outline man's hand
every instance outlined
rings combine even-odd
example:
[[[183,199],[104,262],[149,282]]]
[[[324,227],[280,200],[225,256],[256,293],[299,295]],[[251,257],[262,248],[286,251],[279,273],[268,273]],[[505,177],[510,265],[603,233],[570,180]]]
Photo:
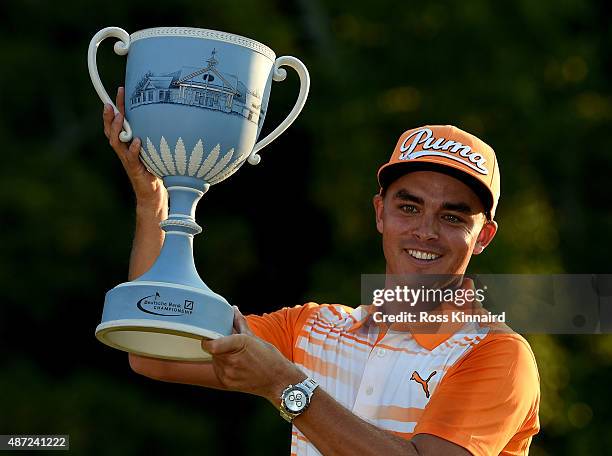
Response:
[[[103,114],[104,132],[110,144],[119,158],[129,178],[136,196],[138,205],[145,206],[154,209],[159,209],[167,206],[167,195],[165,189],[161,180],[149,172],[139,158],[141,143],[140,139],[136,138],[128,145],[120,141],[119,134],[122,130],[123,122],[125,113],[124,94],[124,87],[119,87],[116,99],[116,105],[119,111],[116,115],[110,104],[105,104]]]
[[[103,114],[104,132],[110,144],[119,158],[129,178],[136,197],[136,227],[130,260],[128,278],[132,280],[142,275],[151,267],[158,256],[164,240],[164,233],[158,224],[168,216],[168,197],[167,192],[161,180],[149,172],[139,158],[141,143],[140,138],[135,138],[129,146],[119,140],[119,134],[122,129],[125,109],[124,104],[124,87],[119,87],[115,103],[119,111],[116,115],[110,103],[105,105]]]
[[[275,407],[279,406],[281,394],[284,388],[293,383],[297,383],[307,378],[298,368],[288,360],[271,344],[253,335],[247,321],[238,308],[234,306],[234,326],[236,333],[231,335],[214,340],[206,340],[202,342],[202,347],[214,356],[212,363],[217,377],[224,389],[254,394],[268,399]]]
[[[264,397],[278,407],[280,403],[280,396],[284,388],[290,384],[304,380],[305,376],[296,366],[285,358],[275,347],[253,335],[245,318],[234,305],[234,321],[233,328],[234,334],[214,340],[202,341],[202,348],[213,355],[213,362],[191,362],[164,360],[129,354],[130,365],[135,372],[154,379],[168,382],[188,384],[226,390],[240,391]]]

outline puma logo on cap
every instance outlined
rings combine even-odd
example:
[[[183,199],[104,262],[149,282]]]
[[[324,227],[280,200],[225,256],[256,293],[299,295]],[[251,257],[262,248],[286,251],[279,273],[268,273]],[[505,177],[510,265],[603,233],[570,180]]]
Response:
[[[445,157],[461,163],[479,173],[485,175],[489,175],[489,170],[485,166],[486,160],[480,153],[474,152],[470,146],[452,140],[448,140],[443,137],[435,138],[431,129],[427,128],[423,128],[415,131],[406,137],[400,146],[400,153],[398,160],[408,160],[426,156],[436,156]]]

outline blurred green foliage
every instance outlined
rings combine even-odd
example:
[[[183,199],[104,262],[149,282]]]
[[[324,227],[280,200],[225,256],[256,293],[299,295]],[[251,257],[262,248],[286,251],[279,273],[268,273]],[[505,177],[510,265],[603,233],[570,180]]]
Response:
[[[289,431],[270,406],[254,398],[148,381],[130,372],[125,355],[97,344],[92,334],[101,314],[104,292],[125,279],[134,219],[131,188],[101,131],[101,105],[92,88],[86,68],[86,49],[92,35],[104,26],[117,25],[131,31],[158,25],[179,25],[219,29],[252,37],[271,46],[280,55],[295,55],[307,64],[312,76],[311,96],[297,123],[264,152],[261,165],[242,168],[236,176],[209,192],[199,205],[198,219],[206,231],[196,239],[196,262],[207,283],[248,312],[262,312],[307,301],[358,303],[360,273],[380,273],[384,264],[370,200],[377,189],[374,171],[387,159],[402,131],[422,124],[451,123],[478,135],[496,149],[501,165],[502,195],[497,217],[501,229],[489,251],[473,260],[472,272],[509,273],[608,272],[612,216],[610,144],[612,140],[612,5],[606,1],[557,0],[500,2],[480,0],[451,1],[269,0],[251,1],[95,2],[25,0],[1,2],[0,128],[3,156],[0,172],[0,276],[3,299],[0,308],[0,432],[5,433],[69,433],[76,454],[288,454]],[[609,384],[612,379],[612,337],[534,335],[529,338],[538,359],[542,383],[541,432],[533,441],[532,455],[607,454],[612,445]],[[283,119],[297,95],[297,78],[290,74],[286,82],[274,85],[264,133]],[[105,41],[98,52],[99,70],[108,89],[121,84],[125,63]]]

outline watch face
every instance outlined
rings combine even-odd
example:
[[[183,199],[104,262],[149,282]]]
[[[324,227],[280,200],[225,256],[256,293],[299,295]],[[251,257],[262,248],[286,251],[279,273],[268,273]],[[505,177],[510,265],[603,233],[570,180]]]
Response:
[[[308,403],[308,395],[301,389],[297,387],[294,387],[287,392],[284,397],[284,405],[287,410],[293,413],[298,413],[304,410]]]

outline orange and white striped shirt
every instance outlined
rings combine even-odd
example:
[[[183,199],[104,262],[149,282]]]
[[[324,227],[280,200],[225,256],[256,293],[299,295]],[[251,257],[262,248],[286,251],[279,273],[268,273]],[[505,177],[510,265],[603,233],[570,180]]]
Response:
[[[517,333],[494,333],[486,326],[468,322],[453,334],[424,334],[386,330],[372,320],[372,306],[362,306],[356,309],[341,305],[307,303],[302,306],[287,308],[261,316],[249,315],[247,319],[254,333],[274,345],[341,404],[356,415],[374,425],[408,439],[419,433],[433,434],[462,446],[476,456],[493,455],[526,455],[533,435],[539,431],[538,413],[540,397],[538,372],[534,356],[528,343]],[[321,454],[294,425],[292,432],[291,454],[301,456]]]

